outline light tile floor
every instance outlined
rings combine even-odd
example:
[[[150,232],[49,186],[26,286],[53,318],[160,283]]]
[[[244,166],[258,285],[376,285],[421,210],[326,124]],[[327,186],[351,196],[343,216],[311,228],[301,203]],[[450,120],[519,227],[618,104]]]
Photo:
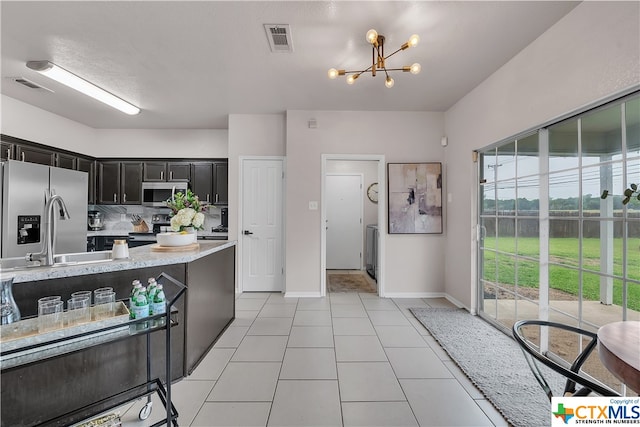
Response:
[[[213,427],[218,426],[328,426],[507,426],[506,422],[457,367],[422,325],[414,319],[408,308],[453,306],[445,299],[380,299],[375,294],[353,293],[334,293],[325,298],[302,299],[284,298],[282,294],[246,293],[238,296],[236,318],[191,376],[172,387],[173,400],[180,414],[178,421],[181,426]],[[126,427],[147,426],[163,417],[163,407],[156,401],[151,417],[144,421],[138,421],[138,414],[145,401],[141,400],[120,409]]]

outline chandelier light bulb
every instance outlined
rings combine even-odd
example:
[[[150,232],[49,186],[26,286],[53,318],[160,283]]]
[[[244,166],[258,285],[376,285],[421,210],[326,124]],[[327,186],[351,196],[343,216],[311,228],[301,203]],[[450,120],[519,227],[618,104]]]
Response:
[[[338,74],[338,70],[334,68],[332,68],[328,70],[328,76],[330,79],[334,79],[337,78]]]
[[[420,38],[417,34],[413,34],[409,39],[408,43],[409,47],[414,47],[419,43],[420,39]]]
[[[416,75],[414,74],[419,74],[421,70],[421,66],[419,63],[415,63],[411,65],[410,69],[410,73]]]
[[[347,84],[352,85],[355,81],[357,77],[354,75],[349,75],[346,80]]]
[[[374,29],[370,29],[366,34],[366,39],[370,44],[374,44],[376,43],[378,38],[378,34],[376,30]]]
[[[392,88],[394,85],[394,79],[389,76],[388,76],[385,81],[385,86],[388,88]]]

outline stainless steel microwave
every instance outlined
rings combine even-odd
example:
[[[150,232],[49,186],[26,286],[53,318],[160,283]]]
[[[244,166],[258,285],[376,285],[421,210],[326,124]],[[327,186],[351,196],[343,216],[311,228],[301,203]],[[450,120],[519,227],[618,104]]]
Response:
[[[165,202],[172,197],[173,194],[177,192],[181,192],[185,193],[188,187],[188,182],[142,182],[142,204],[145,206],[162,207],[166,206]]]

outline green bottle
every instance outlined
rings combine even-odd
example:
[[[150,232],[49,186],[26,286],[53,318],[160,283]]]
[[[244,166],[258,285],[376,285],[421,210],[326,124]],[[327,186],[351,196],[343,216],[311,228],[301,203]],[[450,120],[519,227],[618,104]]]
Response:
[[[149,278],[148,280],[147,293],[147,299],[150,305],[149,311],[149,315],[153,315],[157,313],[153,310],[153,305],[152,305],[155,295],[156,294],[158,285],[155,279],[156,278]]]
[[[153,314],[162,314],[166,313],[166,297],[164,293],[162,284],[158,284],[155,293],[154,298],[150,304],[152,306]],[[161,317],[163,318],[158,319],[156,323],[158,326],[162,326],[166,324],[166,317]]]

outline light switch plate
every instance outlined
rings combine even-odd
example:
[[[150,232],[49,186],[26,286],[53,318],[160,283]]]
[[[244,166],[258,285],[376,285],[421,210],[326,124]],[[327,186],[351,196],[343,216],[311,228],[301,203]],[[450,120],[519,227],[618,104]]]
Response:
[[[309,210],[318,210],[318,202],[316,201],[309,201]]]

